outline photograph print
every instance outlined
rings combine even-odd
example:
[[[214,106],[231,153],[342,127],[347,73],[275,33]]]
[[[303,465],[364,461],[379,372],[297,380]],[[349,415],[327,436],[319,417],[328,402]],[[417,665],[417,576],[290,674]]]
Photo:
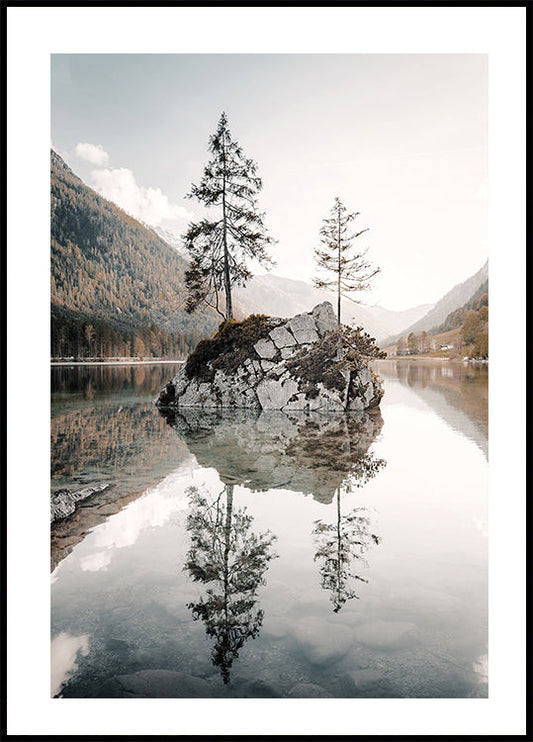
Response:
[[[489,366],[488,167],[488,57],[476,54],[52,54],[50,183],[51,295],[51,697],[56,698],[484,699],[488,697],[488,370]]]

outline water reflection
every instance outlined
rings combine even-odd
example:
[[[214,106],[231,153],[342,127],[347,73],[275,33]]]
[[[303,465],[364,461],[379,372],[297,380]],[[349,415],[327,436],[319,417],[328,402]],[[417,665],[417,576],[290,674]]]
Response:
[[[120,404],[110,401],[102,401],[98,404],[88,406],[60,407],[53,410],[51,425],[51,485],[53,490],[62,487],[76,488],[106,482],[114,486],[93,496],[79,507],[71,517],[57,522],[51,527],[51,569],[55,567],[89,531],[138,497],[153,483],[162,480],[189,455],[185,446],[174,436],[165,435],[167,426],[148,404]]]
[[[263,610],[256,607],[258,587],[265,583],[264,576],[268,563],[276,556],[271,549],[275,536],[269,532],[257,534],[252,531],[253,518],[242,508],[234,508],[234,486],[227,483],[212,503],[207,496],[194,487],[189,488],[190,512],[186,523],[191,539],[191,546],[187,556],[185,568],[193,580],[208,585],[205,596],[198,601],[187,604],[195,621],[200,619],[204,622],[207,635],[215,639],[212,655],[212,663],[219,669],[225,685],[229,682],[231,666],[246,641],[257,637],[263,621]]]
[[[140,364],[96,365],[88,364],[51,366],[51,390],[53,399],[65,396],[72,400],[74,394],[78,398],[90,400],[102,396],[116,395],[125,392],[130,396],[143,397],[150,399],[154,398],[160,389],[177,370],[180,364]]]
[[[252,490],[266,491],[277,488],[312,494],[320,503],[331,504],[336,496],[336,521],[331,523],[316,519],[312,533],[317,549],[313,559],[320,562],[321,586],[329,592],[335,613],[349,600],[358,597],[353,586],[356,581],[368,582],[355,572],[355,563],[365,567],[364,555],[371,544],[377,545],[381,539],[372,531],[369,510],[358,507],[343,515],[341,503],[343,497],[368,483],[385,466],[385,462],[368,450],[381,430],[383,421],[379,412],[328,416],[274,412],[255,413],[242,411],[207,414],[185,409],[178,412],[162,412],[202,467],[215,468],[225,488],[212,505],[193,488],[191,498],[193,510],[188,527],[193,533],[193,543],[187,567],[194,580],[215,580],[224,586],[223,596],[215,596],[210,592],[209,600],[191,606],[194,618],[205,620],[207,633],[217,638],[212,661],[220,667],[226,683],[231,662],[246,638],[257,636],[263,613],[258,612],[254,620],[248,615],[233,615],[239,622],[239,631],[227,624],[226,563],[221,551],[223,544],[229,544],[221,497],[227,496],[226,516],[231,518],[234,484],[241,484]],[[243,566],[253,567],[251,547],[245,546]],[[255,601],[240,599],[239,606],[245,611],[250,611]],[[257,579],[261,579],[268,558],[263,553],[264,561],[258,563]],[[250,521],[239,515],[236,529],[249,528]],[[255,590],[258,584],[248,576],[247,583]],[[201,566],[196,565],[201,550]]]
[[[97,475],[115,483],[109,495],[117,501],[87,503],[64,524],[67,542],[71,534],[81,539],[53,576],[51,636],[66,634],[75,640],[52,658],[55,671],[63,698],[114,697],[359,697],[487,697],[486,460],[459,429],[475,423],[444,394],[455,386],[477,399],[482,410],[483,391],[462,364],[433,363],[434,371],[419,365],[410,370],[383,361],[386,392],[381,407],[386,426],[379,415],[327,418],[274,414],[179,415],[171,427],[136,389],[120,389],[108,395],[95,380],[85,391],[95,396],[90,402],[78,392],[53,398],[56,487],[94,481]],[[234,579],[231,570],[252,537],[271,539],[270,528],[278,541],[266,547],[259,569]],[[378,451],[388,465],[369,479],[363,475]],[[245,505],[250,529],[235,535],[236,512]],[[198,493],[207,503],[196,507],[185,493],[190,484],[203,484]],[[225,529],[229,514],[230,530],[227,572],[224,576]],[[194,548],[193,529],[198,525],[198,548]],[[186,529],[189,513],[197,522]],[[202,576],[195,581],[188,567]],[[381,437],[372,458],[373,441]],[[216,561],[209,550],[214,539]]]
[[[163,436],[164,428],[159,417],[155,415],[149,404],[120,403],[103,401],[96,405],[59,407],[53,410],[51,422],[51,446],[53,454],[51,462],[52,486],[66,486],[75,482],[80,485],[110,480],[115,484],[119,478],[139,475],[140,484],[152,481],[152,472],[176,453],[179,442]],[[159,446],[149,446],[153,438],[160,438]],[[165,474],[169,469],[164,465]]]
[[[89,635],[73,636],[66,632],[62,632],[53,638],[51,645],[51,693],[52,697],[57,696],[60,692],[62,687],[76,671],[77,667],[77,662],[79,655],[87,656],[89,652]]]
[[[364,555],[370,546],[379,544],[380,537],[371,532],[371,518],[367,508],[358,507],[343,515],[341,511],[341,494],[343,490],[339,487],[336,494],[337,506],[337,517],[335,522],[327,523],[322,520],[315,520],[313,532],[318,549],[313,560],[321,562],[320,573],[322,588],[329,591],[334,613],[338,613],[348,600],[360,597],[355,593],[354,585],[356,581],[367,582],[369,581],[353,571],[355,562],[367,567]],[[361,487],[385,465],[384,459],[377,459],[370,456],[363,456],[357,463],[359,477],[352,476],[347,489],[354,485]]]
[[[397,380],[411,389],[428,404],[451,427],[475,442],[488,458],[488,364],[482,364],[418,359],[416,360],[398,360],[374,361],[372,365],[385,380]]]
[[[324,416],[319,414],[294,413],[289,415],[275,411],[257,413],[241,410],[208,413],[182,409],[178,412],[161,411],[202,467],[216,468],[223,483],[243,485],[254,491],[265,491],[271,489],[284,489],[311,495],[321,503],[331,503],[338,488],[353,478],[361,478],[363,458],[382,429],[383,420],[379,411]]]

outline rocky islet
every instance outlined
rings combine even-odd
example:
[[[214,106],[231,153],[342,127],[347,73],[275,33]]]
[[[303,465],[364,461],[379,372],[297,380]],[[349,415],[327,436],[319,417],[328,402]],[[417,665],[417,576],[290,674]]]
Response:
[[[175,376],[160,392],[154,404],[161,409],[194,408],[199,409],[237,409],[325,412],[361,411],[378,406],[383,394],[382,382],[372,371],[363,355],[354,344],[354,331],[344,327],[339,328],[331,303],[325,302],[314,307],[311,312],[299,314],[288,320],[253,316],[241,323],[230,325],[233,334],[231,343],[222,344],[221,340],[228,325],[223,325],[212,341],[203,341]],[[364,345],[368,348],[369,337],[364,336]]]

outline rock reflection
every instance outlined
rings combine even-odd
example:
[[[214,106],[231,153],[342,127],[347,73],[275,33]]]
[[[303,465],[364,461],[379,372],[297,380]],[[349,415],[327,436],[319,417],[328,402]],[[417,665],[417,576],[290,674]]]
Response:
[[[195,582],[201,582],[208,585],[205,596],[198,601],[187,604],[195,621],[200,619],[204,622],[207,635],[215,639],[212,655],[212,663],[220,669],[223,682],[227,684],[230,678],[230,669],[246,640],[256,638],[262,625],[263,609],[256,608],[258,587],[265,583],[264,574],[271,559],[275,557],[271,547],[276,537],[269,532],[257,534],[252,531],[253,519],[244,508],[234,509],[234,486],[227,483],[213,502],[209,502],[208,497],[194,487],[188,488],[191,510],[186,523],[191,536],[191,545],[184,568]]]
[[[379,409],[370,412],[329,415],[294,413],[289,415],[274,411],[255,413],[248,411],[210,413],[183,409],[177,412],[161,411],[202,467],[215,468],[223,483],[243,485],[252,490],[286,489],[312,495],[317,501],[331,503],[338,488],[355,476],[362,465],[363,458],[381,430],[383,422]]]

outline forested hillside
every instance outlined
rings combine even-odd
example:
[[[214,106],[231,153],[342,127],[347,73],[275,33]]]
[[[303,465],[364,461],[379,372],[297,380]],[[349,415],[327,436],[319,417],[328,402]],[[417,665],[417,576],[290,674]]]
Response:
[[[488,306],[488,278],[480,286],[468,302],[461,307],[455,310],[448,315],[443,323],[435,327],[430,330],[431,334],[434,335],[454,329],[462,325],[466,315],[469,310],[473,310],[477,311],[483,306]]]
[[[462,307],[465,303],[470,301],[475,294],[482,289],[488,280],[488,261],[487,261],[478,272],[453,288],[433,306],[431,310],[421,318],[397,335],[386,338],[382,343],[382,347],[396,343],[400,335],[406,335],[423,331],[431,331],[445,322],[449,314]]]
[[[468,302],[448,315],[443,323],[432,328],[429,333],[425,330],[419,333],[411,332],[407,337],[403,336],[399,338],[397,344],[386,349],[389,355],[424,355],[437,353],[438,357],[488,359],[489,355],[488,320],[489,305],[488,280],[481,285]]]
[[[51,275],[52,357],[138,356],[149,357],[183,357],[218,326],[219,320],[211,310],[199,311],[190,316],[185,312],[184,259],[152,230],[145,227],[84,184],[56,153],[51,151]]]

